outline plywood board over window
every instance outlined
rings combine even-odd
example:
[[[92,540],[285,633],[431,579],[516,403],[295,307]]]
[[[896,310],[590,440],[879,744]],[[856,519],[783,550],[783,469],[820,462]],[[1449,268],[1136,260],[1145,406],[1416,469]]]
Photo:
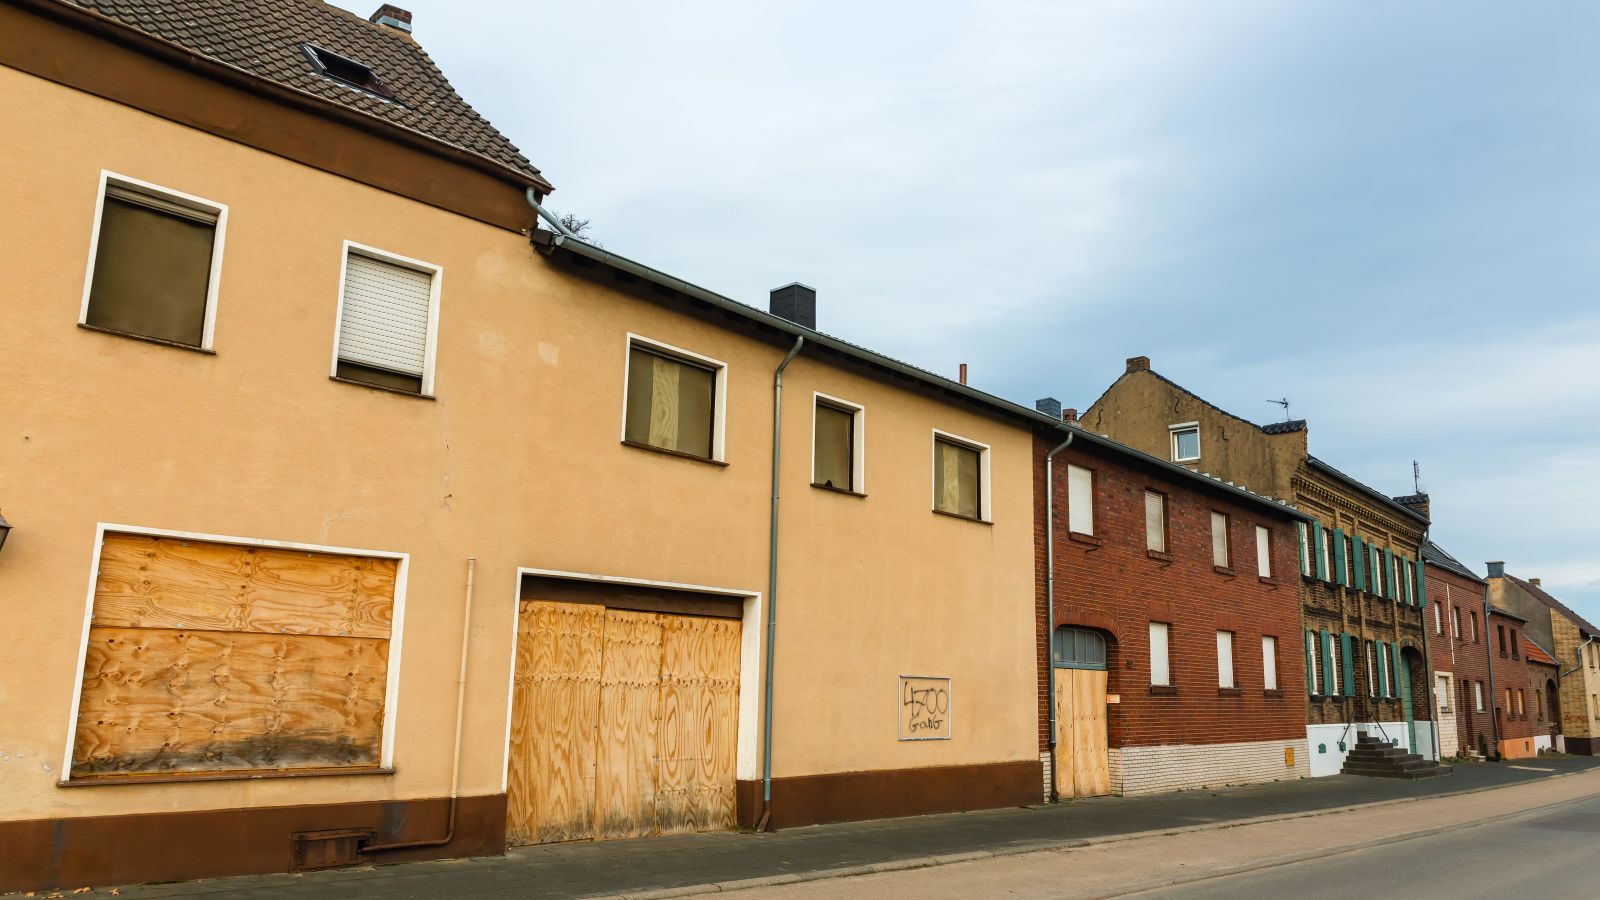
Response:
[[[313,769],[378,769],[383,763],[391,643],[401,559],[107,531],[100,546],[69,770],[70,780],[156,775],[278,772]]]

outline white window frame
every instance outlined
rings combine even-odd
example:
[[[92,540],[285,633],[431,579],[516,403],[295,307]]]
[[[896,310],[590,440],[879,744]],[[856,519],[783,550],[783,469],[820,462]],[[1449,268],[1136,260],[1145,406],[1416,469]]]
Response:
[[[1483,685],[1483,681],[1473,680],[1473,690],[1475,711],[1480,713],[1485,712]]]
[[[1067,484],[1068,532],[1093,536],[1096,524],[1095,495],[1096,470],[1068,463],[1067,468]],[[1089,490],[1086,497],[1082,498],[1087,504],[1088,530],[1079,530],[1072,527],[1072,511],[1075,497],[1080,497],[1072,491],[1073,471],[1080,471],[1088,473]]]
[[[619,426],[619,441],[627,442],[628,385],[631,373],[632,349],[637,346],[660,355],[714,371],[713,418],[711,460],[726,463],[726,415],[728,366],[726,362],[629,331],[626,335],[623,357],[624,367],[621,389],[621,404]]]
[[[1439,713],[1444,716],[1452,711],[1451,700],[1451,685],[1453,680],[1449,673],[1438,673],[1436,677],[1435,689],[1439,705]]]
[[[397,560],[387,661],[383,726],[378,769],[392,769],[394,764],[395,736],[399,707],[406,602],[410,553],[341,547],[99,522],[96,526],[83,619],[78,648],[78,657],[59,784],[70,781],[90,631],[93,622],[95,597],[104,541],[107,534],[143,535],[232,545]],[[243,777],[231,772],[219,772],[228,778]],[[202,772],[187,776],[201,781]]]
[[[1329,652],[1327,658],[1329,671],[1326,676],[1329,696],[1342,696],[1341,686],[1342,668],[1340,656],[1341,650],[1341,642],[1338,634],[1330,634],[1328,646]]]
[[[440,300],[444,270],[442,266],[415,259],[350,240],[344,240],[341,247],[330,370],[330,377],[338,379],[339,351],[343,319],[343,307],[349,258],[353,254],[428,274],[430,278],[430,290],[424,359],[419,396],[435,397],[435,369],[439,323]]]
[[[1297,537],[1299,544],[1301,564],[1301,575],[1305,577],[1311,577],[1315,570],[1315,565],[1310,542],[1310,529],[1306,522],[1297,522]]]
[[[1373,697],[1377,696],[1376,642],[1370,640],[1365,642],[1369,689],[1369,696]]]
[[[938,458],[937,446],[940,440],[964,446],[979,452],[979,495],[980,521],[992,522],[991,446],[985,443],[953,433],[933,428],[930,439],[930,467],[929,472],[930,510],[938,512],[938,498],[932,474],[937,472]]]
[[[1172,687],[1170,642],[1171,638],[1171,627],[1169,623],[1151,621],[1149,625],[1148,636],[1150,663],[1150,682],[1151,686]],[[1157,660],[1155,635],[1159,629],[1163,636],[1162,653],[1160,657],[1162,680],[1157,681]]]
[[[1278,690],[1277,653],[1277,637],[1268,635],[1262,637],[1263,679],[1263,689],[1269,691]]]
[[[1210,510],[1210,524],[1212,559],[1214,567],[1232,568],[1231,541],[1231,522],[1229,514],[1216,510]],[[1219,548],[1218,541],[1217,522],[1220,517],[1222,524],[1221,543]],[[1221,562],[1218,561],[1219,549],[1221,554]]]
[[[1322,683],[1318,663],[1321,655],[1320,648],[1320,634],[1315,631],[1307,631],[1308,638],[1306,652],[1310,694],[1314,696],[1320,696]]]
[[[108,186],[112,185],[192,209],[208,216],[215,216],[214,237],[206,293],[202,335],[199,349],[210,351],[214,349],[215,327],[226,232],[228,205],[222,203],[106,170],[100,171],[93,216],[87,267],[85,275],[78,324],[89,327],[87,319]]]
[[[1218,687],[1222,689],[1237,689],[1237,682],[1234,663],[1235,633],[1227,630],[1217,630],[1217,651]]]
[[[1192,462],[1201,459],[1200,431],[1198,421],[1193,421],[1169,425],[1169,435],[1171,446],[1171,459],[1175,462]],[[1196,452],[1194,456],[1188,457],[1180,457],[1178,451],[1178,437],[1180,433],[1191,431],[1195,433]]]
[[[816,410],[818,406],[826,406],[852,415],[851,480],[850,491],[865,495],[865,409],[863,405],[817,391],[813,392],[811,443],[811,483],[816,485]]]
[[[1438,604],[1433,604],[1433,615],[1436,634],[1443,635],[1443,630],[1442,615],[1440,612]]]
[[[1460,640],[1462,634],[1460,612],[1459,607],[1452,605],[1450,610],[1450,614],[1452,629],[1452,637],[1457,640]]]
[[[1264,526],[1257,524],[1255,528],[1255,538],[1258,567],[1258,577],[1265,578],[1272,578],[1271,547],[1271,531]]]

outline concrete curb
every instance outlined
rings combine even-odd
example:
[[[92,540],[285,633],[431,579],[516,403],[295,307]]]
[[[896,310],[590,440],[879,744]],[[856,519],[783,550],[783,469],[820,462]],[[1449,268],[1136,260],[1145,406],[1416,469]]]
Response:
[[[1135,840],[1337,814],[1434,799],[1442,799],[1516,787],[1586,773],[1564,772],[1520,783],[1469,788],[1417,798],[1412,797],[1201,824],[1068,840],[1051,840],[929,857],[906,858],[865,865],[822,869],[737,880],[613,894],[593,895],[591,900],[659,900],[889,872],[919,869],[1016,855],[1074,849]],[[1223,877],[1374,847],[1387,843],[1415,839],[1477,824],[1441,826],[1363,843],[1274,858],[1177,879],[1131,885],[1112,897]],[[1569,799],[1517,812],[1518,816],[1573,802]]]

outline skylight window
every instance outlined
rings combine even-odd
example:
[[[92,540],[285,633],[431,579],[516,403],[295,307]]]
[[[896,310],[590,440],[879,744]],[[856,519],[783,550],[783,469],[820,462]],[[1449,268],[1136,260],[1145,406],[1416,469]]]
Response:
[[[308,43],[302,46],[317,72],[331,79],[390,100],[395,100],[395,93],[378,78],[370,67],[361,62]]]

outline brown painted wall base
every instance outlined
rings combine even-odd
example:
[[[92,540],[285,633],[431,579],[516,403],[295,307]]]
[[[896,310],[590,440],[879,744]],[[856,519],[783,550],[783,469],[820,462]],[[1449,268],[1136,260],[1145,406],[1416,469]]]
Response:
[[[292,835],[297,832],[370,827],[380,842],[422,840],[443,837],[447,824],[448,798],[2,822],[0,824],[0,892],[285,872],[291,869]],[[393,862],[503,854],[505,847],[506,799],[505,794],[460,798],[454,839],[449,845],[373,854],[369,861]]]
[[[779,828],[834,822],[952,812],[1027,805],[1042,802],[1043,765],[1036,760],[1005,763],[876,771],[777,778],[773,779],[770,827]],[[755,780],[737,782],[737,807],[739,824],[750,827],[758,823],[762,813],[762,782]]]

